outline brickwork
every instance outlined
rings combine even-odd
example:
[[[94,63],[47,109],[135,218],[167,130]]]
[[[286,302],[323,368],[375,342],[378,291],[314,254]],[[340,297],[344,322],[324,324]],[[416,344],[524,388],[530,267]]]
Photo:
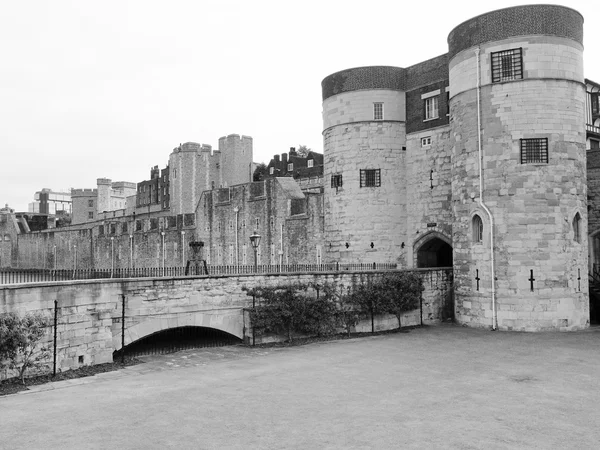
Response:
[[[445,79],[413,90],[406,93],[406,127],[407,133],[411,133],[423,130],[435,128],[449,124],[448,103],[448,95],[446,91],[449,80]],[[428,93],[440,91],[433,97],[437,97],[438,107],[438,117],[434,119],[425,120],[425,101],[422,97]]]
[[[501,9],[484,14],[468,20],[454,28],[448,36],[449,52],[449,57],[452,58],[462,50],[489,42],[498,41],[515,36],[536,35],[563,37],[578,43],[583,44],[583,17],[575,10],[561,6],[547,5],[527,5],[517,7]]]
[[[249,324],[244,319],[242,309],[250,307],[253,301],[243,289],[261,286],[274,286],[293,283],[332,283],[340,287],[348,287],[371,275],[349,272],[330,274],[316,273],[210,277],[66,282],[5,287],[0,285],[0,313],[13,312],[21,314],[38,311],[49,317],[54,317],[54,301],[57,300],[58,310],[57,342],[58,346],[57,369],[63,371],[79,367],[112,361],[113,352],[121,348],[122,334],[123,295],[125,299],[125,346],[143,337],[165,329],[186,326],[198,326],[218,329],[248,341],[251,336]],[[420,271],[424,281],[423,304],[423,324],[437,324],[444,318],[444,306],[451,291],[452,276],[443,270]],[[421,324],[420,309],[405,314],[402,319],[403,326]],[[397,320],[383,317],[377,322],[377,330],[397,327]],[[52,333],[46,334],[46,342],[52,349]],[[357,331],[368,331],[364,322],[357,326]]]
[[[371,67],[363,67],[348,69],[330,75],[322,81],[322,97],[324,101],[330,97],[341,93],[362,90],[369,90],[369,91],[382,89],[387,90],[396,90],[401,91],[405,90],[406,80],[406,70],[402,68],[387,66],[373,66]]]

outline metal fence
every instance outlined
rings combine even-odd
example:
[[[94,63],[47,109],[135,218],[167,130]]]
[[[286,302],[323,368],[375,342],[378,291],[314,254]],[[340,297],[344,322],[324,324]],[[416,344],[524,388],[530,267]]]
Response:
[[[122,278],[167,277],[177,277],[207,275],[222,275],[284,273],[311,272],[367,271],[376,270],[389,270],[398,268],[395,263],[346,264],[330,263],[328,264],[300,264],[278,265],[221,265],[193,265],[174,267],[95,269],[58,270],[44,269],[0,269],[0,284],[18,284],[36,282],[50,282],[57,281]]]

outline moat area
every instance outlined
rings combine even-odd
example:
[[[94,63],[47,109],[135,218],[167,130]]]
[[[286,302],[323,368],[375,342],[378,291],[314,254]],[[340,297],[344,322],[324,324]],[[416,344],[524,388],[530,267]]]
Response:
[[[145,357],[146,363],[94,377],[58,383],[23,394],[0,398],[0,435],[6,448],[280,448],[594,448],[600,416],[600,328],[570,333],[502,333],[445,325],[415,329],[405,333],[312,344],[300,347],[251,348],[239,346],[189,350],[174,354]]]

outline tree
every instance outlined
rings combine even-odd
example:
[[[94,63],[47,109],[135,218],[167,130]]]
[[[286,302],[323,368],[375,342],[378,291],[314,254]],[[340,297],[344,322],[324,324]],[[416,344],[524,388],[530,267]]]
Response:
[[[296,150],[297,156],[299,156],[305,158],[309,155],[307,154],[312,150],[305,145],[299,145]]]
[[[261,163],[259,164],[258,164],[253,174],[253,180],[254,182],[258,181],[262,181],[265,179],[268,172],[268,169],[266,165],[267,164]]]
[[[374,316],[380,314],[388,312],[385,295],[382,291],[382,284],[380,280],[369,277],[367,281],[355,286],[352,293],[353,299],[361,312],[369,314],[371,318],[372,332],[374,332]]]
[[[17,315],[13,313],[0,315],[0,363],[4,366],[18,370],[21,381],[24,385],[25,372],[30,368],[40,368],[45,366],[50,353],[47,347],[39,347],[40,342],[46,333],[46,329],[50,324],[50,319],[39,313],[28,314],[21,318]]]
[[[401,326],[401,317],[405,312],[414,310],[418,307],[423,289],[423,284],[420,276],[412,272],[399,272],[384,275],[381,281],[381,290],[384,295],[385,308],[389,314],[394,314],[397,318],[400,329]]]

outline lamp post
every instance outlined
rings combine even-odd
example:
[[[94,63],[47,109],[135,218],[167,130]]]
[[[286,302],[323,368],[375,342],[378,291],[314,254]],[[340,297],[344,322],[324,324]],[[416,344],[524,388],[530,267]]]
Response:
[[[111,237],[111,274],[110,278],[113,278],[114,274],[114,237]]]
[[[162,245],[162,261],[161,276],[165,277],[165,232],[163,231],[161,231]]]
[[[260,243],[261,237],[257,232],[258,231],[254,231],[254,232],[250,237],[251,244],[254,252],[254,271],[256,274],[257,270],[257,251]]]

